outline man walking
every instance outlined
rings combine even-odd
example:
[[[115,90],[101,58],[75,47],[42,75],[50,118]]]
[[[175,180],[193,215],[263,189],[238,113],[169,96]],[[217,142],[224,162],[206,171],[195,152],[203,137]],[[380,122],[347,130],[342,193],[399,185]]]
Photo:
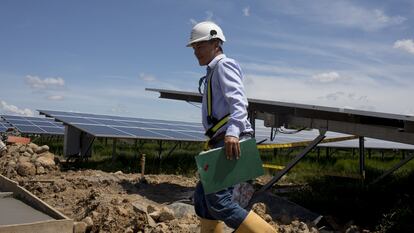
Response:
[[[239,139],[248,138],[253,135],[253,130],[247,118],[248,117],[247,108],[248,104],[242,81],[243,74],[239,65],[235,60],[226,57],[223,52],[222,45],[226,41],[223,32],[219,26],[214,23],[209,21],[205,21],[197,24],[192,28],[190,40],[187,47],[192,47],[200,66],[207,66],[207,73],[205,77],[200,80],[200,93],[201,91],[201,84],[204,83],[204,88],[202,102],[202,122],[209,140],[209,147],[214,148],[224,146],[225,148],[227,159],[238,159],[240,155],[240,148]],[[248,212],[232,200],[233,187],[228,188],[212,194],[205,194],[201,182],[198,182],[194,196],[196,214],[200,217],[201,225],[201,232],[222,232],[222,222],[236,230],[235,233],[254,232],[260,233],[277,231],[252,211]]]

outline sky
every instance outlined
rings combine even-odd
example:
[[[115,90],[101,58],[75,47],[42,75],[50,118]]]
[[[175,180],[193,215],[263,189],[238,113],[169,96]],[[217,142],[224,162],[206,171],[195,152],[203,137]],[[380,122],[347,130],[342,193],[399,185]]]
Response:
[[[56,0],[0,0],[0,114],[38,116],[38,109],[55,110],[200,122],[200,105],[158,98],[158,93],[145,91],[145,87],[198,92],[198,78],[206,73],[205,67],[199,66],[191,48],[186,47],[193,25],[204,20],[214,21],[223,29],[226,39],[223,48],[226,55],[237,60],[240,64],[244,74],[243,80],[248,98],[279,101],[410,115],[414,114],[414,0],[369,0],[365,1],[325,0],[247,0],[229,1],[217,0],[199,1],[195,0],[145,1],[125,0],[121,1],[109,0],[70,1]]]

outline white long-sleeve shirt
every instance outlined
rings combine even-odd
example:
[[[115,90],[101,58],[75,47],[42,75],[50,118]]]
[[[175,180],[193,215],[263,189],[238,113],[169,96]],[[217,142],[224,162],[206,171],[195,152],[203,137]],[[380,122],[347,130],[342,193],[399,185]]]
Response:
[[[247,118],[248,114],[247,110],[248,104],[242,80],[243,75],[240,66],[236,61],[222,54],[215,57],[208,65],[206,78],[204,81],[204,89],[202,101],[202,122],[206,131],[214,125],[208,122],[207,118],[208,114],[207,105],[207,84],[209,79],[211,79],[212,95],[212,116],[219,120],[228,114],[230,114],[228,123],[218,130],[215,135],[225,131],[227,136],[239,137],[241,133],[253,132],[251,125]]]

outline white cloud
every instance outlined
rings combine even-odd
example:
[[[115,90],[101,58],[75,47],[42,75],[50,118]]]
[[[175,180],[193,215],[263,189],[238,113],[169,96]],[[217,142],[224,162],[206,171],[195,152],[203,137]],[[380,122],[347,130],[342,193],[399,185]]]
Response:
[[[143,73],[140,73],[139,76],[140,79],[146,82],[152,82],[157,81],[156,77],[152,75]]]
[[[312,80],[317,82],[320,83],[332,83],[341,80],[342,77],[336,72],[329,72],[327,73],[323,73],[317,74],[312,76]]]
[[[323,97],[320,97],[321,99],[326,98],[328,100],[335,101],[339,99],[340,98],[345,95],[345,93],[341,91],[337,91],[339,92],[330,93]]]
[[[52,95],[47,97],[48,100],[59,101],[64,99],[64,97],[60,95]]]
[[[33,116],[34,115],[33,111],[27,108],[23,109],[19,109],[17,106],[9,104],[2,100],[0,100],[0,110],[1,110],[7,113],[14,114],[29,116]]]
[[[360,95],[354,92],[347,93],[343,91],[337,91],[335,92],[326,94],[325,96],[321,96],[317,98],[322,100],[325,99],[331,101],[345,101],[354,103],[361,102],[358,104],[361,104],[363,102],[369,102],[368,97],[365,95]]]
[[[248,6],[242,9],[242,11],[244,16],[250,16],[250,7]]]
[[[355,28],[367,31],[376,31],[384,28],[401,24],[406,21],[406,18],[398,15],[392,16],[386,14],[383,10],[379,9],[367,8],[351,2],[352,1],[340,0],[335,1],[327,0],[319,0],[315,1],[283,1],[279,2],[278,7],[268,8],[284,14],[288,14],[297,17],[306,17],[307,20],[311,20],[320,23],[352,28]]]
[[[397,49],[400,49],[410,53],[414,54],[414,41],[409,39],[405,39],[407,40],[398,40],[395,42],[393,47]]]
[[[66,84],[65,83],[64,79],[60,77],[54,78],[48,78],[42,79],[37,76],[28,75],[25,77],[25,81],[31,88],[36,89],[47,89],[57,87],[62,87]]]
[[[280,101],[284,102],[308,104],[322,106],[336,107],[339,108],[345,106],[363,110],[372,111],[387,112],[397,114],[405,113],[407,109],[414,109],[412,102],[402,102],[401,100],[414,98],[413,92],[414,84],[410,83],[404,86],[386,85],[373,81],[370,77],[363,74],[357,75],[357,72],[346,83],[342,82],[333,82],[328,85],[323,83],[312,83],[312,87],[304,78],[286,77],[282,77],[274,75],[260,75],[247,73],[245,76],[245,88],[249,98]]]
[[[116,104],[116,105],[112,107],[110,111],[113,113],[120,114],[124,114],[129,113],[128,107],[122,104]]]
[[[190,22],[193,26],[197,24],[198,23],[195,19],[191,18],[190,21]]]
[[[214,15],[213,12],[209,11],[206,11],[206,16],[207,14],[206,19],[208,21],[212,21]]]

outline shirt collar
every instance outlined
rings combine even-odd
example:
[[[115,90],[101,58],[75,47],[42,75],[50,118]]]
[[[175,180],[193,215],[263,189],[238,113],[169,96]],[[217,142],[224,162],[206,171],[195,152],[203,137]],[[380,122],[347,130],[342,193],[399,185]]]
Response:
[[[217,55],[208,65],[208,68],[213,69],[214,69],[215,66],[220,59],[225,58],[226,58],[226,55],[224,54],[219,54],[221,55]]]

